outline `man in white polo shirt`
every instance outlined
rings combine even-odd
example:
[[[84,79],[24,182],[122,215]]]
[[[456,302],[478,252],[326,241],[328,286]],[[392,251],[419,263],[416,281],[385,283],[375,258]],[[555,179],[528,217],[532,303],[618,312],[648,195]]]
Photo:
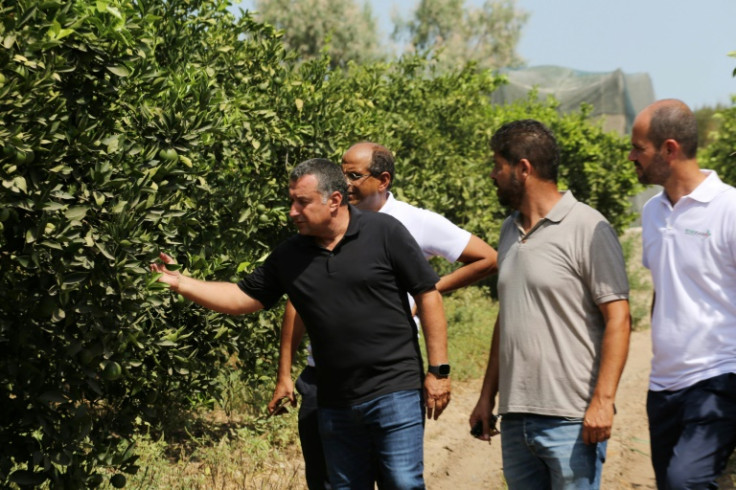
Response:
[[[343,155],[342,169],[348,183],[348,197],[350,204],[364,211],[374,211],[388,214],[399,220],[418,243],[426,258],[440,256],[451,262],[462,262],[462,266],[442,277],[436,285],[437,290],[443,293],[455,290],[483,279],[496,271],[496,251],[480,238],[458,227],[439,214],[396,200],[390,191],[394,179],[395,169],[393,154],[383,146],[372,142],[362,142],[354,145]],[[305,464],[307,484],[310,490],[329,488],[325,459],[317,422],[317,390],[315,382],[315,363],[310,355],[308,365],[297,380],[296,387],[302,398],[299,413],[299,432]],[[278,401],[286,397],[295,405],[294,384],[291,379],[292,358],[302,339],[305,329],[291,304],[287,304],[282,329],[278,379],[273,398],[269,405],[269,411],[273,412]],[[429,366],[429,374],[444,377],[449,376],[450,365]],[[413,300],[409,297],[413,309]]]
[[[669,99],[655,102],[637,116],[632,129],[630,160],[634,162],[640,183],[662,185],[664,189],[645,204],[642,213],[643,265],[651,270],[655,292],[652,311],[653,356],[647,405],[650,430],[651,453],[658,489],[713,488],[736,445],[736,189],[723,183],[713,171],[700,169],[696,159],[697,129],[695,116],[685,104],[678,100]]]

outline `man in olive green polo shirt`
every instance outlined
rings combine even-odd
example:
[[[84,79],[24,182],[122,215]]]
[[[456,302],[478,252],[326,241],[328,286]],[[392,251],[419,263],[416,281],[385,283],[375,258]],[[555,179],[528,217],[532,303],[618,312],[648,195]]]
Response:
[[[621,248],[614,230],[601,214],[575,199],[571,192],[560,193],[557,187],[558,147],[552,132],[538,121],[524,120],[503,125],[491,140],[494,165],[491,176],[498,189],[499,201],[515,211],[503,222],[498,249],[500,306],[487,369],[480,398],[470,417],[471,426],[480,420],[484,425],[480,439],[489,439],[489,424],[498,392],[504,474],[510,489],[598,488],[607,440],[610,436],[614,413],[614,397],[627,355],[630,330],[628,295],[629,290]]]

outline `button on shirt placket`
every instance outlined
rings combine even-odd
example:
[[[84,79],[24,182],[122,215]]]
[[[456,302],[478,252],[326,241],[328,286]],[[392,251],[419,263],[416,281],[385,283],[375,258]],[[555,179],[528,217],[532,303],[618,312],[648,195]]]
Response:
[[[530,232],[525,232],[523,227],[517,219],[515,222],[516,227],[519,232],[518,242],[522,245],[526,244],[529,239],[534,232],[542,228],[543,224],[548,221],[546,218],[542,218],[528,231]]]

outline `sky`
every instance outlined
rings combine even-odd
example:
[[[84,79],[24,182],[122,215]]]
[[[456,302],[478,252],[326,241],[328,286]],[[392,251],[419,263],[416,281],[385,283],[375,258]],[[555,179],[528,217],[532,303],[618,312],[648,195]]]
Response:
[[[732,77],[736,62],[728,53],[736,50],[736,0],[521,0],[517,0],[517,7],[528,12],[530,16],[522,31],[522,37],[517,51],[529,66],[556,65],[588,72],[609,72],[620,68],[625,73],[648,73],[652,81],[656,98],[679,98],[694,109],[718,104],[731,105],[731,95],[736,95],[736,78]],[[407,16],[418,2],[414,0],[368,0],[385,37],[392,32],[391,17],[393,10]],[[484,0],[466,0],[466,5],[480,6]],[[243,8],[252,8],[252,1],[244,0]]]

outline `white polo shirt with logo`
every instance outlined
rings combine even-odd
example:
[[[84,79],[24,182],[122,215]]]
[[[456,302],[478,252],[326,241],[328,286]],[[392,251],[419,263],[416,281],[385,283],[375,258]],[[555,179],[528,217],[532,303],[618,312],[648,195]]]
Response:
[[[652,198],[645,204],[642,214],[643,265],[651,271],[656,297],[652,320],[653,361],[649,388],[655,391],[683,389],[703,380],[727,373],[736,371],[736,189],[723,183],[714,171],[700,170],[708,176],[695,190],[683,197],[673,206],[663,191]]]

